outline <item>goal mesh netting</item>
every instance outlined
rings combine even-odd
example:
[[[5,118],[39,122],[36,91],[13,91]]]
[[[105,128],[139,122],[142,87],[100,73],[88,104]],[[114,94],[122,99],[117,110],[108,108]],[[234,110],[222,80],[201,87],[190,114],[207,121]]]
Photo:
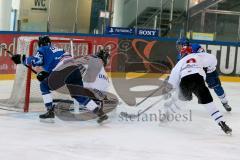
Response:
[[[40,91],[39,83],[34,74],[35,73],[31,73],[30,69],[28,69],[23,65],[21,64],[16,66],[16,74],[12,89],[8,99],[0,99],[0,105],[9,108],[17,110],[22,110],[25,112],[29,112],[29,105],[31,110],[38,110],[41,108],[42,111],[44,105]],[[74,57],[91,54],[92,52],[92,45],[91,41],[80,39],[61,38],[57,37],[49,37],[52,41],[52,45],[59,48],[63,48],[67,52],[71,53]],[[38,37],[28,37],[24,36],[18,38],[17,47],[17,53],[23,55],[29,56],[33,55],[36,51],[37,47],[37,41]],[[64,98],[70,99],[70,96],[69,96],[54,92],[53,92],[53,99],[57,99]]]

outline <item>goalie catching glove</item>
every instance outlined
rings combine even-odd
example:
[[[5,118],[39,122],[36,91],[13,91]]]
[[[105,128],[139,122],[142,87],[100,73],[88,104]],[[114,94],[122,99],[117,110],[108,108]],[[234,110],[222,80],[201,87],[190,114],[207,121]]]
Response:
[[[42,81],[49,76],[49,73],[45,71],[42,71],[37,74],[37,79],[40,81]]]
[[[16,64],[20,64],[25,61],[26,57],[25,55],[16,54],[11,57],[12,61]]]

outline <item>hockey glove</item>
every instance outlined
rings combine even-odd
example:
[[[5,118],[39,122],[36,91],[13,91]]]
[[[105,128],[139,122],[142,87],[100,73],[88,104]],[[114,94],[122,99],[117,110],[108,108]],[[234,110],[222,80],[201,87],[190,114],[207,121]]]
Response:
[[[37,74],[37,79],[40,81],[42,81],[49,76],[49,73],[45,71],[42,71]]]
[[[21,64],[25,59],[26,58],[25,55],[21,56],[20,54],[16,54],[11,57],[12,61],[16,64]]]
[[[172,85],[168,84],[166,84],[163,89],[162,92],[163,90],[163,95],[165,100],[166,100],[172,97],[172,92],[173,90]]]

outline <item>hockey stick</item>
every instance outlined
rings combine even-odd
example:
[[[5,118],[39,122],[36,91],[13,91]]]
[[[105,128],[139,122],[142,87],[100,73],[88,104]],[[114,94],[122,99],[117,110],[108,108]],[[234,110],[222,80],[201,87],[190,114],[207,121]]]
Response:
[[[145,101],[150,97],[153,95],[163,87],[160,87],[151,93],[146,97],[135,105],[135,107],[139,106],[141,104]],[[162,82],[165,83],[166,83],[169,78],[169,76]]]
[[[1,45],[0,44],[0,48],[1,48],[5,51],[12,57],[14,54],[12,52],[5,48],[5,46]],[[22,64],[25,66],[29,69],[34,73],[37,74],[37,71],[36,71],[29,66],[30,65]]]
[[[139,106],[141,104],[145,101],[150,97],[156,93],[156,92],[160,90],[161,87],[160,87],[151,93],[141,101],[136,104],[135,107]]]
[[[140,115],[144,113],[148,110],[153,107],[159,102],[163,99],[165,99],[164,95],[163,95],[160,100],[157,101],[143,110],[144,111],[139,112],[136,114],[129,114],[126,112],[120,112],[120,115],[127,118],[136,118],[140,116]],[[143,100],[136,104],[136,106],[138,106],[145,101],[150,97],[155,94],[155,93],[161,89],[162,89],[162,86],[160,87],[151,93],[145,98]],[[162,82],[165,83],[166,83],[169,78],[169,76]]]

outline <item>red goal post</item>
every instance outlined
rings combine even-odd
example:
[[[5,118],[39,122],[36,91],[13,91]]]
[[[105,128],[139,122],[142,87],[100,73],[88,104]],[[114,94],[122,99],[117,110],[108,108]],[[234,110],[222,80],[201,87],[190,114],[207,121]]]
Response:
[[[34,77],[32,74],[31,70],[27,68],[22,65],[17,65],[16,70],[16,77],[14,81],[11,94],[9,98],[4,100],[0,100],[0,105],[15,108],[13,109],[24,110],[22,111],[27,112],[29,111],[29,107],[32,102],[35,103],[43,103],[41,93],[40,95],[39,87],[39,83]],[[93,53],[93,46],[92,41],[81,39],[66,38],[58,37],[50,37],[53,46],[55,46],[59,48],[63,48],[65,51],[70,53],[74,57],[91,54]],[[32,56],[36,51],[37,47],[38,37],[35,37],[23,36],[18,38],[17,49],[17,53],[20,54],[26,54],[26,56]],[[58,92],[56,95],[59,96]]]

